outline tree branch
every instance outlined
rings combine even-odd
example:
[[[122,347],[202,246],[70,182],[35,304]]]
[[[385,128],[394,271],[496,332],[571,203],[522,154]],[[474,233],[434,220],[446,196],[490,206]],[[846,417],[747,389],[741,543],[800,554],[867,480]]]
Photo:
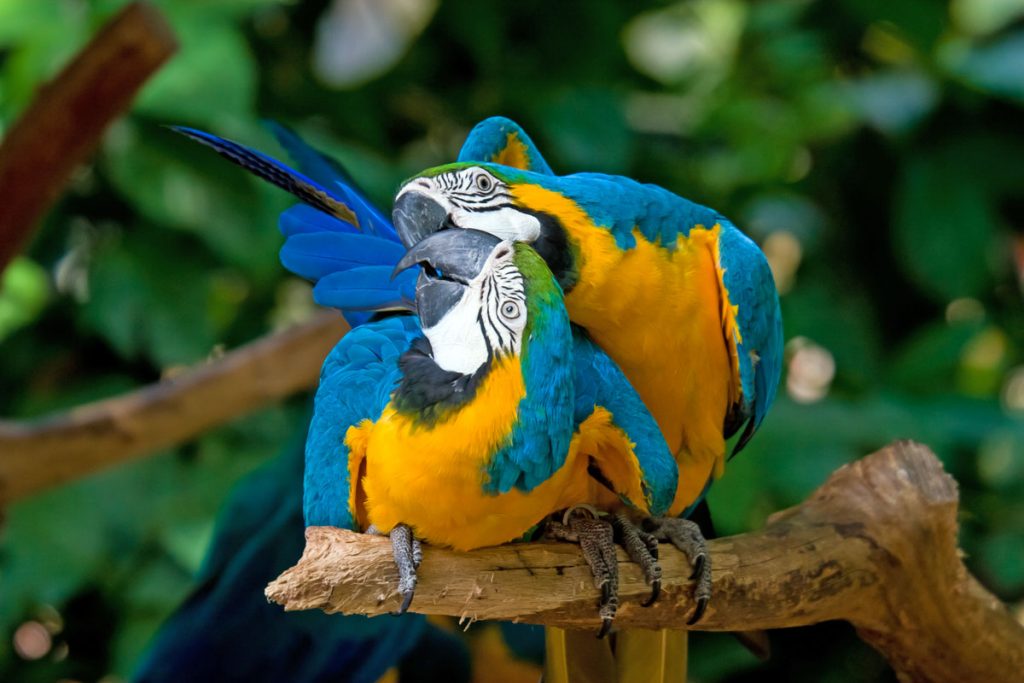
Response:
[[[699,629],[735,631],[784,628],[840,619],[853,623],[861,637],[884,654],[904,681],[949,681],[1018,680],[1024,670],[1024,627],[965,570],[956,544],[958,488],[929,449],[909,442],[898,442],[858,462],[841,468],[803,504],[772,516],[761,531],[710,541],[715,593]],[[477,619],[511,620],[571,628],[598,629],[597,594],[577,547],[564,544],[534,543],[509,545],[466,553],[426,547],[412,611]],[[266,596],[289,610],[316,609],[341,613],[381,614],[397,608],[396,573],[388,540],[326,527],[310,527],[302,559],[267,587]],[[649,609],[639,606],[649,592],[637,567],[620,552],[622,606],[615,621],[619,627],[683,628],[692,607],[688,577],[691,570],[680,553],[662,546],[663,590],[661,599]]]
[[[0,506],[45,488],[86,475],[104,467],[191,439],[204,431],[297,392],[315,386],[323,359],[348,328],[336,312],[324,312],[308,323],[263,338],[228,353],[217,360],[155,384],[127,394],[82,406],[61,414],[29,422],[0,421]]]
[[[0,272],[20,250],[36,223],[63,188],[74,169],[86,159],[99,142],[105,128],[128,107],[138,89],[176,50],[177,44],[170,27],[156,9],[144,3],[131,3],[105,25],[52,82],[42,87],[0,144],[0,182],[4,198],[0,205]]]

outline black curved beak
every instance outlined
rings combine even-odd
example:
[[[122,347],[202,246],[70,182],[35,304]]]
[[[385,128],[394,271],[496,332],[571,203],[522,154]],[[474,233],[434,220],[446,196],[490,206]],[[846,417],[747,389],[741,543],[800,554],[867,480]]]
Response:
[[[433,327],[462,299],[469,282],[477,277],[501,240],[493,235],[474,230],[447,230],[429,235],[414,245],[399,262],[394,270],[394,274],[418,265],[423,268],[417,282],[416,295],[417,311],[422,327]]]
[[[406,247],[410,247],[428,236],[441,230],[448,221],[448,213],[442,205],[424,194],[413,191],[409,191],[399,197],[395,203],[393,211],[393,223],[402,242]]]

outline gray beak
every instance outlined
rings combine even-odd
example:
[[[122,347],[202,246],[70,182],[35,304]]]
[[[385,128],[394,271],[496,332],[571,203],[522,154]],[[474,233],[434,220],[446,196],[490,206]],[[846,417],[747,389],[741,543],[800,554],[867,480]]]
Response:
[[[427,196],[418,192],[410,191],[399,197],[395,204],[393,211],[393,222],[397,232],[403,244],[407,247],[414,245],[426,237],[442,229],[448,221],[448,213],[443,206]]]
[[[435,276],[439,274],[444,279],[467,283],[477,277],[493,251],[502,242],[499,238],[491,234],[469,229],[437,231],[425,237],[410,248],[396,266],[394,275],[416,265],[422,265],[427,274]]]
[[[477,277],[501,240],[493,235],[473,230],[446,230],[432,234],[415,244],[397,264],[395,274],[419,264],[423,269],[417,282],[416,297],[417,311],[422,327],[433,327],[461,300],[469,282]]]

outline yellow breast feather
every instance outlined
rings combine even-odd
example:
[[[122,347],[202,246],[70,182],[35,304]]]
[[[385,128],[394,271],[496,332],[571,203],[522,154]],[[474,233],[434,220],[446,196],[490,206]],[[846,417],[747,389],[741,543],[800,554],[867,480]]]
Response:
[[[579,279],[564,299],[572,321],[586,328],[596,343],[619,365],[652,413],[679,465],[679,488],[669,514],[678,514],[699,496],[709,476],[719,476],[724,468],[725,444],[722,432],[726,413],[741,392],[736,350],[737,337],[736,310],[723,283],[718,248],[720,225],[691,227],[688,235],[680,235],[673,250],[647,240],[638,229],[634,229],[635,247],[622,250],[609,230],[594,224],[582,207],[560,193],[530,184],[515,187],[523,202],[558,216],[578,254]]]

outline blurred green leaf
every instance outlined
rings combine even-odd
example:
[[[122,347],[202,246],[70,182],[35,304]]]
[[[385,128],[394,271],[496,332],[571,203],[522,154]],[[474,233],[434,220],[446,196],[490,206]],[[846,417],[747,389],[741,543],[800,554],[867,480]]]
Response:
[[[962,296],[978,296],[992,283],[994,274],[990,258],[999,237],[998,219],[984,183],[984,168],[974,164],[978,160],[968,145],[950,145],[925,153],[910,161],[900,180],[894,212],[894,244],[908,273],[925,292],[943,302]]]
[[[105,155],[106,167],[115,186],[136,205],[143,215],[156,223],[192,233],[204,242],[226,262],[244,268],[248,273],[261,279],[271,276],[279,271],[276,255],[281,239],[276,227],[276,214],[288,204],[284,193],[254,179],[214,155],[211,151],[175,134],[151,127],[124,126],[109,137]]]
[[[221,128],[235,122],[252,109],[256,85],[256,65],[249,49],[239,30],[232,24],[221,22],[194,11],[174,22],[181,46],[179,53],[142,90],[135,105],[136,110],[166,122],[202,123],[213,128]]]
[[[905,391],[926,394],[939,390],[952,391],[955,385],[955,377],[965,346],[983,327],[983,321],[952,323],[942,321],[933,323],[918,332],[897,351],[890,367],[890,386]]]
[[[543,130],[553,143],[554,153],[572,167],[611,173],[620,172],[626,168],[629,162],[631,140],[625,122],[624,106],[621,98],[610,90],[588,89],[564,93],[548,98],[544,107]]]
[[[174,250],[162,248],[158,243],[127,240],[98,254],[90,278],[90,298],[83,308],[84,321],[96,332],[104,337],[125,357],[131,359],[147,356],[162,367],[185,363],[193,363],[209,354],[217,338],[209,318],[210,280],[202,264],[193,260],[169,261],[166,256]]]
[[[990,574],[999,584],[999,588],[1004,591],[1018,592],[1024,589],[1024,536],[1020,533],[1002,532],[991,535],[982,543],[981,558]]]
[[[1024,63],[1024,31],[1018,31],[987,45],[967,45],[963,43],[950,45],[943,53],[946,66],[951,72],[971,85],[992,94],[1013,99],[1018,102],[1024,102],[1024,79],[1021,74]]]
[[[0,341],[15,330],[34,321],[45,306],[49,297],[49,282],[46,272],[37,264],[27,257],[18,257],[13,260],[0,275]]]

